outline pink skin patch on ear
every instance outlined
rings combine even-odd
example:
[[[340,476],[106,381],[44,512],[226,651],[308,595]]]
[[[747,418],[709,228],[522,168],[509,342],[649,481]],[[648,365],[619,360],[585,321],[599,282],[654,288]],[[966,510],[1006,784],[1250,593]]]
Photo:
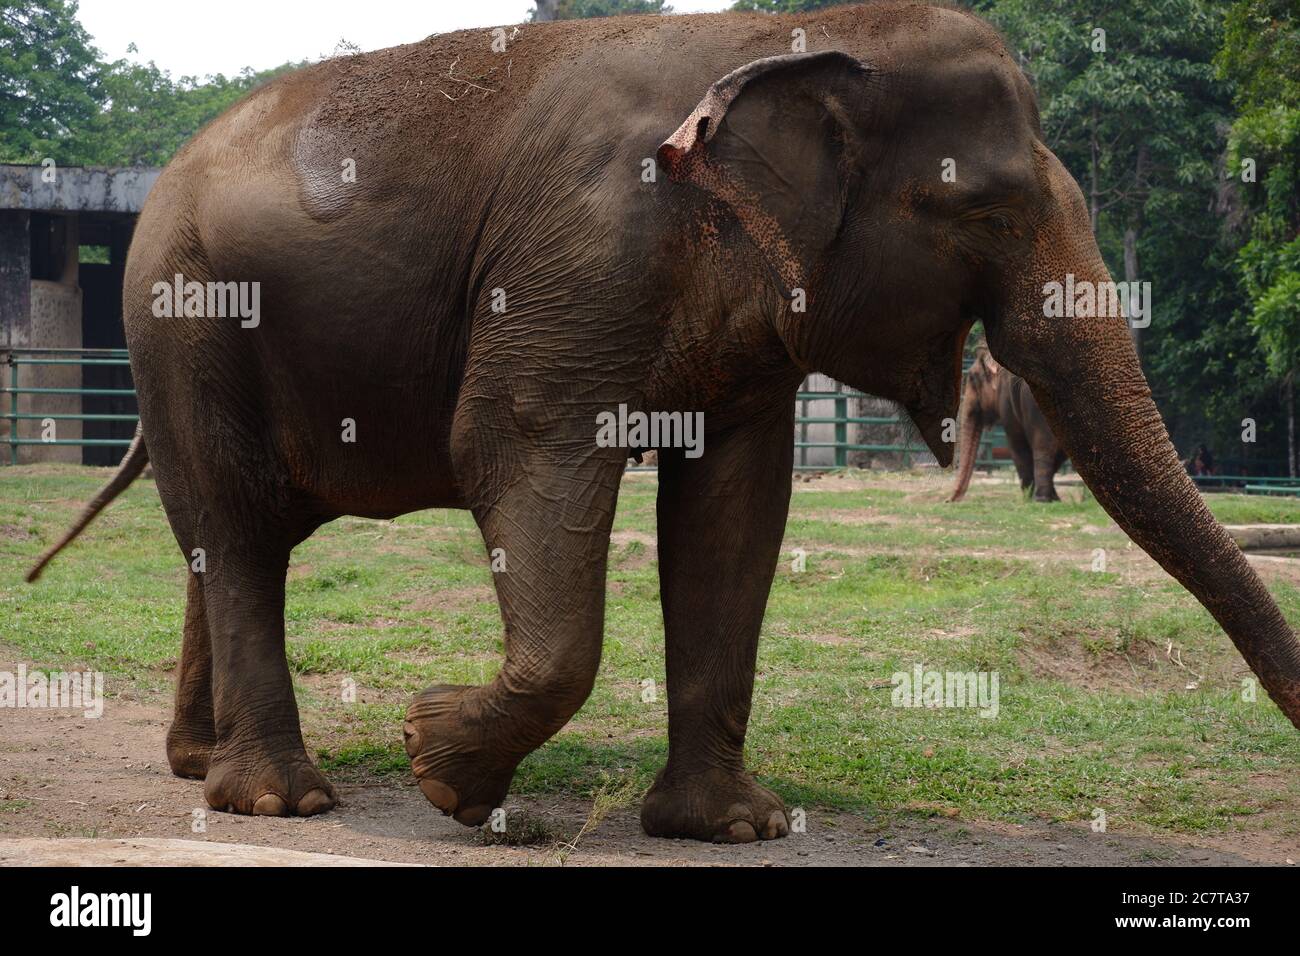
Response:
[[[758,196],[742,184],[731,179],[723,168],[710,162],[705,147],[716,133],[732,102],[751,80],[788,67],[805,68],[831,64],[864,74],[869,72],[866,66],[843,52],[824,51],[816,53],[772,56],[749,63],[715,82],[687,118],[657,150],[657,160],[674,182],[688,181],[715,195],[731,208],[741,225],[772,268],[786,298],[794,298],[794,289],[805,289],[804,268],[777,220],[762,207]]]
[[[758,197],[749,189],[733,181],[722,167],[709,162],[704,146],[717,128],[713,117],[723,111],[734,94],[723,97],[711,89],[692,114],[657,151],[657,158],[674,182],[687,181],[723,200],[733,211],[742,227],[775,271],[787,298],[792,298],[794,289],[804,287],[803,268],[777,221],[761,207]],[[699,135],[702,128],[705,132],[702,140]]]

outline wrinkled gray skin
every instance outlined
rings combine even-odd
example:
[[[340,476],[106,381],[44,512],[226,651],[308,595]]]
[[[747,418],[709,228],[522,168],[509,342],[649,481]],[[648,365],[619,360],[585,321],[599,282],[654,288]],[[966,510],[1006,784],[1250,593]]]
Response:
[[[325,63],[291,74],[256,92],[208,127],[163,172],[139,220],[126,274],[125,321],[144,429],[131,468],[148,458],[183,558],[205,548],[206,572],[191,575],[169,759],[175,772],[204,778],[208,803],[240,813],[311,814],[334,806],[335,792],[305,752],[284,649],[284,577],[291,548],[340,514],[386,517],[428,507],[467,507],[508,568],[494,576],[504,627],[505,663],[487,686],[428,688],[409,707],[405,744],[426,797],[465,824],[480,824],[503,800],[518,762],[562,727],[587,698],[600,664],[608,536],[627,450],[595,445],[595,416],[615,408],[705,413],[704,457],[661,451],[658,508],[659,568],[666,641],[669,754],[641,812],[649,834],[740,841],[781,836],[789,829],[781,799],[745,772],[743,754],[760,624],[782,541],[791,486],[794,391],[813,369],[904,406],[943,465],[952,459],[942,422],[956,415],[963,341],[980,316],[994,357],[1025,380],[1089,487],[1122,528],[1213,612],[1289,719],[1300,722],[1300,646],[1275,604],[1179,467],[1121,318],[1046,319],[1042,291],[1046,281],[1108,280],[1078,187],[1043,142],[1032,91],[993,29],[963,11],[878,4],[791,17],[727,14],[526,25],[503,53],[479,30]],[[187,278],[261,282],[261,323],[154,317],[151,288],[179,272]],[[793,29],[805,30],[811,52],[789,55]],[[357,442],[341,443],[342,420],[356,420]],[[944,159],[955,160],[956,182],[943,181]]]

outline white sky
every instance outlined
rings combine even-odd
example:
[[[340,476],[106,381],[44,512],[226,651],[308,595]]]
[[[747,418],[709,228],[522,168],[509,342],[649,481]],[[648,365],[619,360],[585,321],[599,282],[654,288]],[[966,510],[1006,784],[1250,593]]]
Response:
[[[175,78],[184,75],[235,74],[246,65],[259,70],[302,59],[318,59],[331,53],[343,38],[367,51],[418,40],[434,33],[523,22],[533,5],[532,0],[80,0],[79,18],[107,60],[127,57],[126,47],[134,41],[139,52],[128,57],[140,62],[154,61]],[[731,5],[732,0],[678,0],[670,5],[679,13],[723,10]]]

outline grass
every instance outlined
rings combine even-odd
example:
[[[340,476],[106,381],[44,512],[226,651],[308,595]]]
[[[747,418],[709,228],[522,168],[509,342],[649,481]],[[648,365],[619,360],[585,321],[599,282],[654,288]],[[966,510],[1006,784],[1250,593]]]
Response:
[[[1088,821],[1102,808],[1111,830],[1166,832],[1245,830],[1300,835],[1300,737],[1264,694],[1243,700],[1244,663],[1205,610],[1138,551],[1077,486],[1053,506],[1024,502],[1009,483],[976,485],[966,503],[944,505],[947,476],[846,474],[799,482],[763,631],[748,744],[748,765],[791,806],[1015,821],[1036,818]],[[465,512],[427,511],[388,521],[343,518],[323,528],[293,554],[287,596],[288,649],[309,744],[336,777],[410,774],[399,732],[409,696],[431,682],[470,683],[491,679],[501,659],[500,624],[481,538]],[[0,640],[34,666],[103,669],[111,692],[162,696],[170,689],[183,617],[185,568],[150,481],[139,481],[30,587],[21,572],[106,478],[102,470],[48,464],[0,471]],[[514,791],[579,796],[599,807],[645,790],[666,755],[663,644],[654,548],[655,476],[635,473],[624,481],[611,549],[604,655],[595,691],[569,727],[521,765]],[[998,717],[984,720],[972,710],[891,707],[891,675],[918,665],[937,670],[998,672],[1001,695]],[[1221,494],[1206,499],[1224,522],[1300,522],[1300,501]],[[1290,621],[1300,622],[1300,590],[1282,576],[1269,585]],[[1096,550],[1107,553],[1107,570],[1092,571]],[[793,570],[796,547],[807,553],[804,571]],[[345,680],[357,686],[355,702],[344,701]],[[655,681],[653,700],[642,697],[646,680]]]

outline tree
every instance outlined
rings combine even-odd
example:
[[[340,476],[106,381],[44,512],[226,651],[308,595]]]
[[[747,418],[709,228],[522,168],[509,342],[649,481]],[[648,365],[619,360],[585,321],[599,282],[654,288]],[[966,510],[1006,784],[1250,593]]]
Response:
[[[1229,170],[1247,213],[1249,238],[1237,258],[1248,303],[1247,314],[1264,353],[1269,372],[1283,384],[1288,425],[1288,466],[1292,477],[1300,470],[1296,437],[1294,385],[1300,365],[1300,69],[1300,17],[1291,0],[1238,0],[1227,13],[1225,39],[1217,64],[1221,74],[1235,83],[1238,114],[1230,133]]]
[[[535,22],[641,14],[669,14],[672,8],[666,5],[664,0],[536,0],[535,7],[530,13],[530,20]]]
[[[246,69],[234,78],[185,76],[176,81],[152,62],[142,65],[124,59],[105,63],[76,18],[78,4],[61,0],[0,0],[0,162],[36,163],[49,156],[60,165],[162,165],[203,126],[260,83],[303,64],[290,64],[258,73]]]
[[[287,64],[259,73],[247,68],[232,79],[220,74],[202,79],[188,75],[174,80],[152,62],[143,65],[120,59],[102,67],[100,85],[106,97],[105,107],[72,136],[79,162],[109,165],[164,165],[179,148],[201,128],[258,85],[304,64]]]
[[[1046,142],[1078,177],[1088,202],[1093,229],[1104,246],[1118,240],[1124,281],[1141,280],[1139,246],[1153,213],[1161,208],[1160,228],[1187,231],[1204,230],[1206,224],[1180,207],[1177,195],[1192,189],[1210,196],[1216,185],[1216,165],[1229,108],[1226,90],[1216,82],[1212,60],[1219,43],[1220,0],[1149,0],[1141,5],[1125,3],[1096,4],[1079,0],[1002,0],[988,4],[988,17],[1003,29],[1038,92]]]
[[[76,19],[77,3],[63,0],[0,0],[0,161],[35,164],[48,157],[63,165],[78,161],[70,154],[69,135],[96,116],[104,95],[99,85],[99,53],[91,44],[91,38]]]
[[[848,3],[859,2],[859,0],[737,0],[730,9],[739,12],[760,12],[778,14],[805,12],[815,11],[827,7]]]
[[[983,0],[983,12],[1001,28],[1037,91],[1046,141],[1079,182],[1085,194],[1098,243],[1115,276],[1152,281],[1152,325],[1140,337],[1143,364],[1176,443],[1183,449],[1203,442],[1228,452],[1220,460],[1244,468],[1246,459],[1268,458],[1282,437],[1274,426],[1280,411],[1255,334],[1237,313],[1244,301],[1235,263],[1240,239],[1223,229],[1232,203],[1223,196],[1223,170],[1232,111],[1231,87],[1217,76],[1213,61],[1221,44],[1227,0],[1158,0],[1135,9],[1130,3],[1091,4],[1078,0]],[[1256,444],[1241,444],[1243,418],[1257,420]]]

